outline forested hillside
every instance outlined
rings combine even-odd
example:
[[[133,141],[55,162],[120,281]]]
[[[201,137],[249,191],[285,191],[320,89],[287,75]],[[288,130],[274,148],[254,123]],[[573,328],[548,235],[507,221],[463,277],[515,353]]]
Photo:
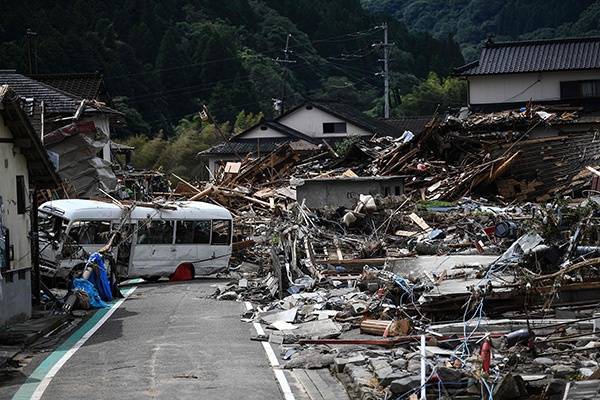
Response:
[[[353,103],[361,109],[376,112],[380,109],[382,90],[381,78],[374,74],[381,70],[379,49],[371,44],[382,40],[382,30],[373,28],[386,20],[390,25],[390,40],[394,42],[392,69],[392,87],[397,106],[400,97],[425,80],[431,71],[443,77],[463,61],[458,45],[451,39],[440,37],[436,39],[424,32],[410,33],[403,23],[389,16],[382,17],[365,10],[358,0],[115,0],[52,2],[40,0],[0,1],[0,67],[29,72],[25,32],[28,27],[37,33],[33,43],[33,73],[102,72],[116,107],[126,112],[129,129],[121,134],[143,134],[154,136],[161,130],[168,135],[173,134],[179,121],[193,115],[204,102],[219,121],[234,121],[239,111],[272,113],[272,101],[282,96],[284,68],[288,70],[285,82],[287,106],[298,102],[304,97],[338,97]],[[275,60],[284,57],[283,50],[288,33],[290,37],[290,59],[295,62],[283,65]]]
[[[494,35],[496,40],[506,40],[600,35],[600,1],[588,0],[433,0],[362,0],[363,7],[373,12],[382,12],[393,16],[398,20],[404,22],[411,30],[430,32],[438,38],[452,37],[461,44],[465,58],[470,61],[478,56],[477,46],[491,34]]]

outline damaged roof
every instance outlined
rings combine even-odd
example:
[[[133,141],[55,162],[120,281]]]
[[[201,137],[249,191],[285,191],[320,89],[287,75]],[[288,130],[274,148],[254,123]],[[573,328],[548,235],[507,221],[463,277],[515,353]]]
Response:
[[[43,101],[45,112],[51,114],[72,114],[76,112],[83,99],[71,93],[66,92],[60,89],[18,73],[14,70],[0,70],[0,85],[3,84],[9,85],[15,92],[20,97],[26,102],[30,102],[39,103]],[[105,106],[101,104],[93,105],[88,105],[84,112],[98,112],[114,114],[120,114],[120,112]]]
[[[424,115],[422,116],[412,116],[393,118],[385,120],[380,120],[395,128],[394,129],[396,134],[389,136],[399,136],[405,132],[403,131],[410,131],[415,134],[417,134],[423,131],[428,123],[431,122],[434,116],[432,115]]]
[[[486,41],[478,60],[455,69],[457,74],[463,76],[536,72],[600,69],[600,37],[590,37],[586,38],[572,38],[508,42],[500,42]]]
[[[99,99],[103,85],[103,76],[98,72],[92,73],[73,73],[32,75],[31,77],[37,81],[41,82],[63,91],[74,95],[82,99]]]
[[[60,183],[60,179],[53,166],[40,140],[20,104],[20,99],[14,90],[9,85],[0,85],[0,113],[3,117],[4,123],[9,129],[13,136],[15,146],[20,147],[27,161],[27,165],[29,173],[29,181],[39,188],[50,188]]]

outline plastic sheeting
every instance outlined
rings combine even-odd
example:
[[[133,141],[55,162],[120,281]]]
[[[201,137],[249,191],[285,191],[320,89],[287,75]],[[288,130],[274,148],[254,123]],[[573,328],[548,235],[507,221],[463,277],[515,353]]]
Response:
[[[83,291],[88,294],[89,300],[89,304],[91,308],[104,308],[110,306],[102,300],[94,284],[88,280],[81,278],[75,278],[73,281],[73,290],[78,290]]]
[[[112,301],[113,299],[111,287],[103,257],[97,252],[92,253],[88,259],[88,263],[93,263],[97,265],[96,273],[92,273],[88,280],[96,287],[101,299],[105,301]]]

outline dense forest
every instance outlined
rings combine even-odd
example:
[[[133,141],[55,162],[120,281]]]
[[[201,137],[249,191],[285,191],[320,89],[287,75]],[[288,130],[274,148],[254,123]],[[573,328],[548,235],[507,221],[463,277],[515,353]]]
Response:
[[[168,137],[186,129],[201,104],[207,104],[216,119],[233,127],[240,112],[273,114],[273,99],[281,99],[285,90],[285,105],[290,106],[306,98],[333,98],[352,103],[362,110],[380,115],[382,100],[382,77],[374,75],[381,70],[381,50],[371,44],[382,41],[383,33],[376,26],[388,21],[393,42],[392,81],[394,106],[398,109],[402,97],[430,78],[439,80],[464,61],[457,43],[450,38],[434,38],[428,33],[410,32],[403,23],[389,16],[378,15],[365,10],[358,0],[134,0],[50,2],[39,0],[22,1],[7,0],[0,2],[0,68],[14,68],[25,73],[29,72],[26,32],[28,28],[38,33],[33,40],[32,73],[102,72],[115,107],[126,113],[128,125],[121,135],[142,134],[153,137],[161,132]],[[279,63],[289,34],[289,63]],[[418,113],[413,102],[407,113]],[[426,108],[436,107],[431,101]]]
[[[385,13],[404,23],[413,31],[429,32],[439,38],[453,37],[461,45],[466,61],[477,58],[479,44],[491,34],[498,41],[505,40],[532,39],[600,35],[600,1],[594,0],[424,0],[362,0],[363,6],[373,12]]]

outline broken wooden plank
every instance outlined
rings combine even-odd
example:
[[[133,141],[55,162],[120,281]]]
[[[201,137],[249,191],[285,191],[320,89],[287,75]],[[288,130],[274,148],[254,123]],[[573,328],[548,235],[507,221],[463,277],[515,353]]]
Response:
[[[412,212],[409,216],[410,219],[424,231],[430,231],[432,228],[420,217],[416,214]]]

